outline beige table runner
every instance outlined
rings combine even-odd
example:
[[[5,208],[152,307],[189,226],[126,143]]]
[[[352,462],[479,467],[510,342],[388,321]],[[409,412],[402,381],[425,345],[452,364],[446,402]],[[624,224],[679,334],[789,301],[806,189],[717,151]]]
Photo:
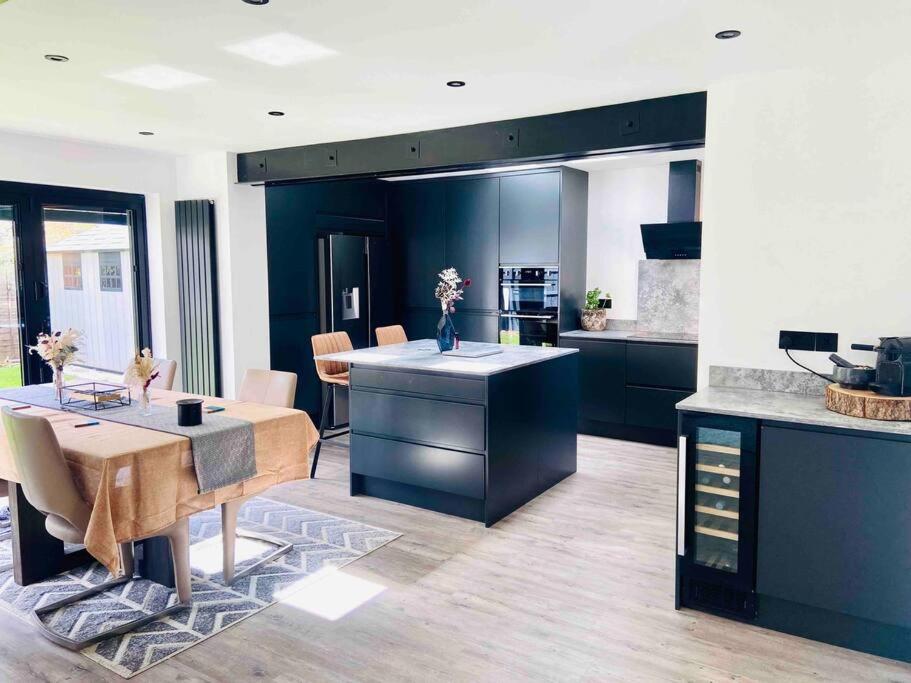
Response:
[[[81,493],[93,507],[86,538],[87,550],[116,575],[121,570],[117,543],[133,538],[151,535],[180,519],[230,500],[262,492],[275,484],[309,477],[308,456],[319,435],[305,412],[252,403],[202,397],[212,404],[224,406],[226,410],[219,414],[252,422],[254,430],[257,477],[205,494],[199,494],[189,438],[103,420],[103,411],[98,417],[101,425],[77,429],[74,425],[86,421],[86,416],[38,407],[27,408],[27,413],[47,417],[51,422]],[[19,480],[0,424],[0,478],[12,481]],[[152,389],[153,403],[160,405],[171,405],[190,394]],[[16,405],[0,399],[0,405]]]

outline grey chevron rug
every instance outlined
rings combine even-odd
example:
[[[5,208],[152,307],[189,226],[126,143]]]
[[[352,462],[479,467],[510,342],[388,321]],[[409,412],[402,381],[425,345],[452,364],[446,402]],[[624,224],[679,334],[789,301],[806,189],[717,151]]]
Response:
[[[343,583],[357,580],[334,571],[398,538],[401,534],[259,497],[244,504],[239,515],[239,526],[295,544],[290,552],[226,589],[221,583],[220,513],[216,508],[191,517],[193,581],[193,603],[189,607],[128,634],[109,639],[82,651],[83,655],[127,679],[191,647],[279,601],[295,601],[295,595],[318,593],[316,599],[304,601],[302,608],[329,619],[339,618],[351,606],[352,595],[367,599],[383,588],[364,582],[368,587]],[[175,592],[146,580],[136,580],[47,616],[46,621],[57,631],[83,637],[158,610],[176,601]],[[0,607],[28,620],[35,605],[45,604],[110,579],[109,573],[95,562],[26,588],[14,583],[11,569],[0,570]],[[249,565],[273,549],[265,544],[237,539],[238,568]],[[10,554],[8,541],[0,541],[0,565],[1,569]],[[343,584],[330,589],[330,585],[341,580]],[[338,595],[337,599],[326,599],[326,595]]]

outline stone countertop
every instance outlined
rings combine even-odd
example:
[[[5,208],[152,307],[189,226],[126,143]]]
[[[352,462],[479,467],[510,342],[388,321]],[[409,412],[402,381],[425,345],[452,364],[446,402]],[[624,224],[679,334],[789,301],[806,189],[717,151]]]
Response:
[[[549,360],[573,353],[578,353],[578,349],[506,345],[472,342],[461,342],[462,350],[495,349],[501,353],[474,358],[443,355],[439,351],[434,339],[424,339],[405,343],[316,356],[316,360],[332,360],[374,367],[407,370],[417,370],[474,376],[490,376],[528,365]]]
[[[695,335],[683,334],[669,334],[650,332],[639,332],[632,330],[609,330],[593,331],[577,330],[560,333],[561,337],[597,340],[623,340],[637,342],[680,344],[698,344],[698,339]]]
[[[711,387],[701,390],[676,404],[677,410],[712,413],[827,427],[860,430],[907,436],[911,437],[911,422],[894,422],[852,417],[829,411],[825,406],[825,397],[802,394],[735,388]]]

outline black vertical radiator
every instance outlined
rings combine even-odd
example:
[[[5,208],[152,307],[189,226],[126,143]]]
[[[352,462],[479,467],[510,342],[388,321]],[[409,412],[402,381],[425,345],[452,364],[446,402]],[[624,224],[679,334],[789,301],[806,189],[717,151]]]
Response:
[[[181,349],[181,373],[184,391],[211,396],[221,396],[221,377],[215,227],[215,206],[212,200],[183,200],[175,203]]]

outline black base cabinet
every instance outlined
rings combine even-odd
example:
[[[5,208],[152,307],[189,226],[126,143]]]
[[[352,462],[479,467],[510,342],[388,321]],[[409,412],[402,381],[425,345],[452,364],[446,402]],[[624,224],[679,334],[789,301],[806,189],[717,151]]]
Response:
[[[911,437],[898,435],[683,412],[680,419],[678,485],[677,607],[689,607],[749,621],[768,628],[911,663],[911,468]],[[739,472],[733,477],[734,458],[730,451],[739,439]],[[752,453],[745,447],[755,443]]]
[[[578,429],[580,433],[673,446],[676,440],[677,420],[676,404],[695,391],[697,346],[690,344],[675,344],[596,339],[561,335],[560,346],[580,349],[580,385]]]

